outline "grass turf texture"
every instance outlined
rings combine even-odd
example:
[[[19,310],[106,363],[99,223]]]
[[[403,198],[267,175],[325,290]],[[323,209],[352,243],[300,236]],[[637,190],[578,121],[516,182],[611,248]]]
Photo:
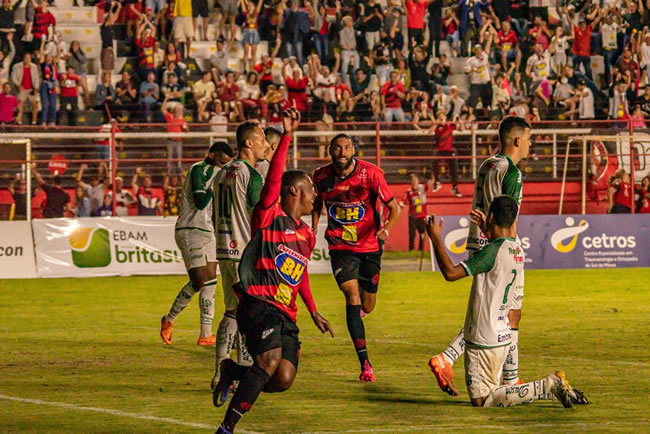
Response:
[[[330,275],[310,276],[318,307],[335,327],[336,339],[319,335],[300,303],[299,316],[303,346],[298,376],[291,390],[281,394],[262,394],[254,407],[240,422],[237,432],[337,431],[426,432],[450,429],[475,432],[493,429],[516,431],[647,431],[650,412],[650,351],[647,346],[650,327],[648,295],[649,269],[526,271],[526,293],[520,335],[520,375],[527,381],[538,379],[557,369],[565,370],[570,381],[584,390],[594,404],[565,411],[559,404],[545,401],[507,409],[471,409],[464,384],[462,360],[455,365],[456,380],[461,396],[452,399],[439,390],[426,364],[431,355],[444,349],[462,325],[471,281],[467,279],[453,284],[444,282],[438,273],[383,273],[376,310],[365,319],[370,354],[378,382],[364,385],[358,382],[359,365],[346,329],[343,299]],[[186,279],[167,277],[15,280],[3,280],[0,297],[0,431],[66,432],[111,431],[161,432],[202,430],[188,425],[7,400],[7,396],[118,410],[205,425],[203,431],[218,425],[225,410],[212,407],[209,385],[214,363],[214,349],[195,346],[199,327],[197,300],[175,322],[173,346],[164,346],[159,337],[159,321]],[[215,314],[215,327],[222,315]],[[221,306],[218,289],[217,308]]]

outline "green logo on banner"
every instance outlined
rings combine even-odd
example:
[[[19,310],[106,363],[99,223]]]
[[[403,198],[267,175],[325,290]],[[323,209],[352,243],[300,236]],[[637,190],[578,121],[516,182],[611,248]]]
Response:
[[[108,230],[101,228],[93,228],[83,227],[75,230],[70,234],[68,238],[71,249],[73,264],[80,268],[96,268],[108,266],[111,262],[111,257],[109,235]]]

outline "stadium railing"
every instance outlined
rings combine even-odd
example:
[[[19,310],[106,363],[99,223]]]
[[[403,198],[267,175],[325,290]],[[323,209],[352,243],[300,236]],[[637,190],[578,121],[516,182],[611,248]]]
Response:
[[[166,157],[166,140],[172,137],[181,137],[183,141],[183,157],[181,161],[185,170],[192,163],[204,157],[207,147],[215,140],[223,139],[233,144],[237,124],[189,124],[189,133],[167,133],[165,124],[120,124],[113,122],[110,126],[80,127],[54,127],[4,126],[0,139],[5,142],[17,139],[30,139],[31,153],[24,159],[11,158],[2,153],[0,157],[0,179],[9,180],[17,170],[27,177],[30,173],[29,163],[51,163],[53,154],[63,159],[70,168],[64,175],[68,187],[74,186],[74,170],[82,163],[93,165],[105,162],[110,170],[111,182],[119,175],[124,178],[124,186],[128,187],[135,167],[143,167],[154,179],[154,184],[160,185],[170,166],[177,164]],[[428,176],[434,161],[458,160],[460,182],[473,182],[482,160],[488,157],[498,146],[496,122],[474,122],[465,129],[454,131],[455,157],[434,156],[435,137],[415,129],[412,123],[359,122],[327,124],[321,122],[301,124],[300,130],[295,134],[289,166],[309,171],[329,161],[326,152],[330,140],[337,133],[344,132],[352,136],[359,156],[376,164],[383,169],[390,183],[406,183],[408,173],[418,173]],[[627,168],[633,179],[635,170],[647,170],[650,166],[650,136],[645,128],[633,128],[632,122],[624,120],[602,121],[545,121],[533,123],[531,157],[520,165],[527,180],[550,181],[573,182],[580,181],[582,186],[582,209],[584,214],[591,149],[599,138],[606,142],[606,153],[600,158],[616,158],[619,162],[618,166]],[[108,144],[110,156],[107,160],[101,157],[102,142]],[[442,172],[447,171],[443,163]]]

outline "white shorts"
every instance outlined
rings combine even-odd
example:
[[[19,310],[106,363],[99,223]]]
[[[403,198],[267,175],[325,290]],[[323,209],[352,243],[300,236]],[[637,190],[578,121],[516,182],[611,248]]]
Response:
[[[216,257],[216,241],[213,233],[194,229],[182,229],[175,231],[175,240],[178,247],[181,252],[187,271],[188,270],[205,266],[209,262],[217,262]]]
[[[174,38],[181,41],[189,39],[194,36],[193,17],[178,16],[173,18],[173,28]]]
[[[240,281],[238,270],[239,262],[229,260],[219,259],[219,265],[220,273],[222,277],[222,283],[224,298],[225,311],[233,311],[237,309],[239,300],[236,296],[232,287],[234,284]]]
[[[501,385],[502,373],[503,368],[509,349],[509,345],[490,349],[480,349],[466,345],[464,354],[465,380],[469,395],[471,399],[487,397],[493,390]]]

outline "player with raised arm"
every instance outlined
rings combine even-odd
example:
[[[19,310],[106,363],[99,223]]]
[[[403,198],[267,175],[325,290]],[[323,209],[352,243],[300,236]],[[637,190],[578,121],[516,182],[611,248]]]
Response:
[[[214,229],[212,222],[212,183],[219,170],[234,157],[234,152],[226,142],[216,142],[210,147],[207,157],[203,160],[192,165],[183,184],[183,193],[180,210],[175,229],[175,240],[181,252],[190,280],[181,289],[167,314],[162,318],[160,335],[164,343],[168,345],[172,343],[173,323],[177,316],[187,306],[194,295],[199,291],[200,319],[201,326],[197,345],[206,346],[215,345],[216,339],[212,332],[212,322],[214,314],[214,294],[217,281],[216,274],[216,245]]]
[[[239,281],[238,266],[243,250],[251,239],[250,223],[253,209],[259,200],[264,181],[261,175],[254,168],[258,161],[263,160],[268,150],[269,146],[262,129],[256,122],[244,122],[237,127],[236,136],[238,151],[238,157],[226,165],[215,178],[213,186],[216,245],[216,255],[222,277],[225,311],[217,331],[216,342],[216,356],[215,373],[211,383],[213,390],[218,380],[220,362],[230,356],[233,346],[238,347],[238,361],[252,363],[238,332],[236,317],[238,301],[231,286]]]
[[[328,243],[334,277],[346,300],[346,318],[347,326],[361,366],[360,382],[375,382],[373,369],[368,357],[362,313],[370,313],[375,308],[381,265],[382,246],[399,217],[399,206],[387,184],[383,172],[375,166],[354,157],[355,150],[351,137],[346,134],[338,134],[331,141],[329,151],[333,162],[315,170],[313,179],[318,193],[312,214],[312,229],[316,232],[324,204],[326,209],[328,224],[325,234]],[[387,222],[382,222],[378,207],[380,201],[390,209]]]
[[[499,138],[501,149],[498,154],[485,160],[480,167],[473,194],[472,209],[487,213],[494,198],[503,195],[513,198],[519,206],[522,198],[522,174],[516,166],[520,161],[528,157],[531,144],[530,138],[531,126],[524,118],[510,116],[503,119],[499,126]],[[454,396],[458,395],[453,380],[453,364],[464,351],[464,331],[462,327],[459,333],[446,350],[430,359],[429,366],[436,378],[439,386],[444,392]],[[523,286],[514,290],[514,301],[508,314],[512,337],[510,349],[504,369],[503,382],[512,385],[519,383],[518,372],[518,329],[523,298]],[[474,222],[470,223],[467,247],[470,257],[488,243],[486,236]]]
[[[506,314],[515,301],[517,291],[523,289],[524,277],[524,251],[516,240],[516,221],[518,213],[518,203],[510,196],[500,196],[492,199],[486,218],[480,209],[472,212],[472,220],[482,226],[487,243],[467,260],[455,265],[451,262],[442,239],[443,220],[436,221],[435,215],[430,217],[427,226],[427,232],[432,241],[437,263],[445,279],[452,282],[469,276],[473,278],[464,327],[465,344],[464,349],[465,380],[472,406],[479,407],[507,407],[543,399],[557,399],[567,408],[572,407],[574,403],[589,404],[583,393],[571,387],[567,381],[563,372],[558,371],[542,379],[524,384],[512,385],[501,385],[503,370],[509,351],[512,334]]]
[[[270,166],[270,160],[272,159],[275,152],[276,151],[282,137],[282,133],[277,129],[273,127],[267,127],[264,131],[265,136],[268,143],[269,143],[269,147],[266,154],[264,159],[257,162],[255,168],[262,177],[265,180]]]
[[[249,411],[262,391],[269,393],[285,391],[291,387],[296,375],[300,351],[299,330],[296,324],[297,309],[296,298],[300,295],[318,329],[324,334],[327,330],[333,337],[333,332],[327,320],[318,313],[310,290],[308,272],[308,261],[315,243],[315,234],[300,218],[311,213],[316,195],[310,176],[301,171],[293,170],[283,173],[292,134],[299,124],[300,114],[294,109],[288,109],[283,115],[284,135],[272,160],[267,179],[259,201],[253,212],[251,227],[253,235],[245,250],[239,265],[241,280],[236,286],[240,302],[237,312],[237,321],[254,361],[253,366],[243,366],[230,359],[221,361],[219,382],[213,392],[213,401],[216,406],[221,406],[227,401],[230,386],[236,381],[240,382],[217,433],[228,434],[233,432],[236,424],[245,412]]]

